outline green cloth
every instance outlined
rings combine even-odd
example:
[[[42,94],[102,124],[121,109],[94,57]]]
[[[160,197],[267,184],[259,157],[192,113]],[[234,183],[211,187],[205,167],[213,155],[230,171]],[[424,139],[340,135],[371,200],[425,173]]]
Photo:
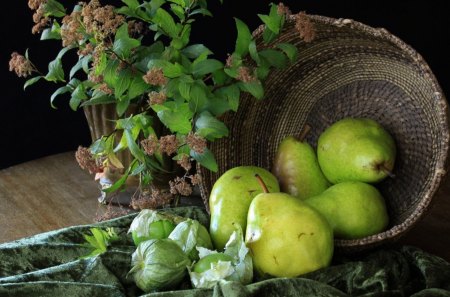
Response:
[[[417,297],[428,296],[450,296],[450,264],[442,259],[424,252],[417,248],[408,246],[376,250],[362,255],[342,256],[336,254],[330,267],[296,278],[278,278],[258,282],[245,286],[238,283],[222,281],[212,289],[190,289],[188,278],[176,291],[150,293],[146,295],[135,286],[131,278],[127,278],[127,274],[130,269],[130,258],[135,249],[130,236],[126,233],[135,214],[119,218],[92,225],[76,226],[41,234],[28,238],[0,245],[0,296],[65,296],[99,296],[103,297],[142,296],[188,296],[197,297],[212,296],[216,297],[225,296],[413,296]],[[90,227],[115,227],[121,238],[102,255],[87,259],[79,259],[92,251],[84,245],[83,234],[89,234]],[[207,226],[209,217],[201,208],[191,207],[181,207],[166,210],[187,217],[194,218]]]

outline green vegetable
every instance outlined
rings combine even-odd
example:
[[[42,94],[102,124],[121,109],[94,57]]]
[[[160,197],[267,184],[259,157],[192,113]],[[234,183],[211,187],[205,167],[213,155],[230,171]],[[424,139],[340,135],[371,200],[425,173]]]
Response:
[[[190,258],[191,260],[195,260],[199,259],[198,252],[196,247],[200,247],[212,249],[213,247],[210,236],[206,228],[196,220],[188,219],[178,224],[169,236],[169,238],[175,241]]]
[[[190,259],[176,243],[169,239],[151,239],[140,243],[132,256],[132,268],[128,274],[131,274],[136,285],[145,292],[149,292],[164,289],[173,289],[180,283],[187,273],[187,268],[191,263]]]
[[[192,284],[196,288],[212,288],[215,284],[221,280],[228,280],[237,281],[243,284],[249,284],[253,278],[253,269],[252,260],[248,249],[245,245],[242,230],[239,225],[231,235],[226,245],[223,254],[218,252],[199,247],[198,248],[200,260],[188,269]]]
[[[153,210],[145,209],[140,212],[134,219],[130,226],[128,233],[131,233],[134,241],[135,245],[137,245],[142,242],[151,239],[158,239],[167,238],[172,231],[178,223],[186,219],[181,217],[169,214],[158,212]]]

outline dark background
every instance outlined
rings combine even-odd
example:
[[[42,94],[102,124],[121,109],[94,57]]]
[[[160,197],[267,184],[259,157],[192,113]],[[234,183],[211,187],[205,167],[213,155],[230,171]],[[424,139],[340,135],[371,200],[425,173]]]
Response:
[[[82,111],[73,112],[68,106],[68,98],[61,96],[56,101],[57,109],[52,109],[49,102],[50,96],[59,85],[41,82],[23,91],[24,78],[18,78],[8,70],[8,62],[12,51],[23,53],[30,47],[30,59],[45,73],[49,61],[53,60],[60,47],[59,41],[39,41],[39,35],[31,35],[32,19],[32,12],[28,9],[27,0],[17,0],[2,2],[0,62],[0,169],[16,164],[48,155],[76,149],[79,144],[87,146],[91,143],[89,133]],[[340,18],[350,18],[374,27],[383,27],[409,44],[421,54],[429,64],[445,93],[450,97],[450,21],[446,1],[372,1],[350,0],[311,1],[287,0],[283,2],[295,13],[304,10],[308,13]],[[224,4],[220,5],[218,0],[208,0],[215,18],[205,18],[195,24],[192,35],[192,41],[203,43],[215,53],[217,58],[223,60],[228,52],[233,52],[235,37],[235,27],[233,17],[237,17],[247,23],[253,31],[260,23],[256,13],[267,13],[270,1],[256,0],[252,1],[224,0]],[[62,1],[70,9],[77,1]],[[103,0],[102,4],[119,2]]]

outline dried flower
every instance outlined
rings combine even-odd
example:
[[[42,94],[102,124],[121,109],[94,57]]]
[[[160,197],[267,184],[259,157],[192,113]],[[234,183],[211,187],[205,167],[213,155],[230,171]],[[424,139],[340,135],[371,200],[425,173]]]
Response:
[[[148,94],[149,100],[149,104],[151,105],[158,104],[162,104],[166,101],[167,97],[165,92],[157,92],[153,91]]]
[[[87,33],[92,34],[99,40],[105,40],[109,36],[115,33],[120,25],[121,25],[125,22],[125,18],[121,15],[117,14],[114,6],[110,5],[101,6],[99,0],[92,0],[87,4],[83,4],[83,7],[81,11],[81,14],[83,18],[83,23]]]
[[[153,186],[151,189],[142,190],[139,194],[138,198],[133,198],[131,202],[131,206],[135,209],[154,209],[165,206],[169,205],[172,201],[174,197],[170,192],[163,191]]]
[[[9,70],[15,72],[17,76],[21,77],[25,77],[29,76],[33,72],[34,68],[32,64],[25,56],[21,55],[16,52],[11,53],[11,58],[9,62]]]
[[[228,54],[226,61],[226,65],[224,65],[228,68],[231,68],[233,65],[233,56]]]
[[[278,15],[283,16],[281,15],[290,16],[292,14],[288,6],[284,5],[284,3],[280,2],[277,6],[277,11]]]
[[[168,135],[160,138],[159,142],[160,150],[163,153],[165,153],[170,156],[171,155],[175,153],[176,153],[178,146],[178,140],[176,139],[176,135]]]
[[[143,79],[147,84],[157,86],[163,86],[167,83],[167,79],[164,75],[162,68],[151,68],[143,77]]]
[[[35,24],[32,28],[32,33],[35,34],[40,33],[48,24],[50,20],[49,17],[45,16],[43,5],[41,5],[36,11],[33,15],[33,20],[35,23]]]
[[[96,76],[95,71],[92,70],[89,74],[88,77],[89,80],[94,83],[98,84],[103,82],[104,80],[104,79],[103,75],[97,75]]]
[[[299,12],[295,17],[295,27],[296,29],[299,33],[301,38],[306,42],[311,42],[315,37],[316,32],[315,29],[314,25],[311,21],[308,15],[304,12]]]
[[[83,35],[80,30],[81,30],[81,13],[78,11],[73,11],[70,15],[66,15],[62,20],[61,35],[63,47],[67,47],[76,44],[83,39]]]
[[[88,44],[85,44],[84,48],[80,48],[77,52],[78,55],[81,56],[86,56],[94,53],[94,48],[92,44],[90,43],[86,43]]]
[[[47,1],[48,0],[29,0],[28,3],[29,8],[33,10],[37,10],[40,6],[44,5]]]
[[[98,165],[94,157],[89,149],[85,147],[79,146],[78,149],[75,154],[76,159],[79,165],[83,170],[87,170],[90,174],[102,172],[103,171],[102,167]]]
[[[190,161],[190,157],[186,154],[183,154],[182,158],[178,160],[177,159],[177,164],[179,164],[184,170],[189,171],[192,167],[192,165]]]
[[[169,181],[170,188],[170,192],[175,195],[178,194],[182,195],[183,196],[188,196],[192,194],[192,187],[189,183],[188,184],[184,178],[176,177],[174,181]]]
[[[192,132],[190,132],[186,137],[186,142],[191,149],[200,154],[203,154],[205,149],[207,145],[207,140],[202,137]]]
[[[112,95],[114,92],[106,83],[102,83],[98,88],[99,90],[108,95]]]
[[[202,182],[202,178],[200,174],[196,174],[194,175],[190,175],[189,177],[191,180],[192,185],[198,185]]]
[[[156,153],[158,149],[158,140],[156,136],[152,135],[149,136],[149,137],[141,141],[141,145],[144,150],[146,153],[147,154],[151,156],[152,155]]]
[[[126,215],[130,213],[132,211],[123,208],[121,205],[119,209],[115,208],[117,207],[113,208],[113,203],[109,202],[106,208],[106,211],[103,210],[103,208],[99,209],[96,214],[95,219],[96,222],[100,222],[112,219]]]
[[[245,83],[255,81],[256,79],[252,74],[251,76],[250,69],[247,67],[243,66],[238,68],[238,76],[235,78]]]

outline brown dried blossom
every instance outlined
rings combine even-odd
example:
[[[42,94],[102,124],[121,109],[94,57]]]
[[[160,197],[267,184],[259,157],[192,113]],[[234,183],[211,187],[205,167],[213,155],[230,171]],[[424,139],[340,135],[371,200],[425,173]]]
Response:
[[[157,86],[163,86],[167,83],[167,79],[164,75],[162,68],[151,68],[143,77],[143,79],[147,84]]]
[[[104,212],[103,208],[99,209],[96,214],[95,219],[96,222],[100,222],[120,217],[128,214],[132,211],[123,208],[121,205],[119,209],[116,207],[113,208],[113,203],[109,202],[107,206],[105,211]]]
[[[138,198],[132,198],[131,205],[133,209],[154,209],[166,206],[170,204],[173,200],[173,195],[169,192],[163,191],[154,187],[150,188],[152,189],[147,189],[140,192]]]
[[[160,138],[159,143],[160,150],[162,153],[166,153],[169,156],[175,153],[176,153],[178,146],[178,141],[176,137],[176,135],[168,135]]]
[[[170,188],[170,192],[175,195],[178,194],[182,195],[183,196],[189,196],[192,194],[193,190],[191,185],[187,182],[186,182],[185,178],[176,177],[175,180],[171,181],[169,181]]]
[[[200,154],[203,154],[205,149],[207,145],[207,140],[199,135],[195,134],[191,131],[186,137],[186,143],[191,149]]]
[[[147,155],[151,155],[150,156],[154,154],[158,151],[158,140],[156,136],[154,135],[150,135],[149,137],[141,141],[141,145]]]
[[[92,70],[88,75],[88,77],[89,81],[94,82],[92,83],[98,84],[102,83],[104,80],[104,79],[103,75],[96,75],[94,70]]]
[[[77,52],[78,55],[81,56],[86,56],[94,53],[94,48],[92,44],[90,43],[86,43],[88,44],[85,44],[84,48],[80,48]]]
[[[17,76],[22,77],[26,77],[30,75],[35,70],[32,64],[25,56],[21,55],[16,52],[11,53],[11,58],[9,62],[9,70],[15,72]]]
[[[40,6],[44,5],[47,1],[48,0],[29,0],[28,3],[29,8],[33,10],[37,10]]]
[[[236,78],[236,79],[241,81],[245,83],[251,82],[256,80],[256,77],[253,76],[249,68],[244,66],[240,66],[238,70],[238,74]]]
[[[138,35],[143,34],[145,27],[143,22],[133,20],[128,22],[128,29],[129,35],[134,35],[134,36]]]
[[[83,7],[81,11],[81,14],[83,18],[83,23],[87,33],[92,34],[99,40],[105,40],[109,36],[113,34],[117,31],[118,27],[122,25],[125,21],[124,16],[120,15],[115,12],[115,7],[111,5],[107,5],[101,6],[99,0],[92,0],[87,4],[83,4]]]
[[[35,24],[32,28],[32,33],[35,34],[39,33],[47,26],[50,21],[49,17],[47,16],[45,16],[44,6],[42,5],[40,5],[37,9],[33,15],[33,20]]]
[[[228,68],[231,68],[233,65],[233,56],[228,54],[226,61],[226,65],[224,65]]]
[[[66,15],[62,20],[61,32],[61,36],[63,45],[63,47],[67,47],[71,45],[76,44],[83,39],[83,35],[81,32],[81,13],[78,11],[73,11],[70,15]]]
[[[283,4],[285,3],[280,2],[277,6],[277,11],[278,15],[283,16],[281,15],[290,16],[292,14],[290,8],[285,5]]]
[[[200,174],[196,174],[194,175],[190,175],[189,177],[191,181],[192,185],[198,185],[202,182],[202,178]]]
[[[304,12],[299,12],[295,17],[295,27],[296,29],[299,33],[301,38],[306,42],[311,42],[315,37],[316,33],[314,25],[311,21],[308,15]]]
[[[177,164],[179,164],[184,170],[189,171],[192,167],[192,165],[190,161],[190,157],[186,154],[182,154],[184,155],[180,158],[182,159],[177,160]]]
[[[76,159],[79,165],[83,170],[87,170],[90,174],[98,173],[103,171],[102,167],[98,165],[94,157],[89,149],[85,147],[79,146],[78,149],[75,154]]]
[[[149,100],[149,104],[152,105],[158,104],[162,104],[167,100],[167,96],[165,92],[161,91],[162,92],[157,92],[153,91],[148,94]]]
[[[115,92],[105,83],[101,84],[98,88],[99,90],[108,95],[111,95]]]

